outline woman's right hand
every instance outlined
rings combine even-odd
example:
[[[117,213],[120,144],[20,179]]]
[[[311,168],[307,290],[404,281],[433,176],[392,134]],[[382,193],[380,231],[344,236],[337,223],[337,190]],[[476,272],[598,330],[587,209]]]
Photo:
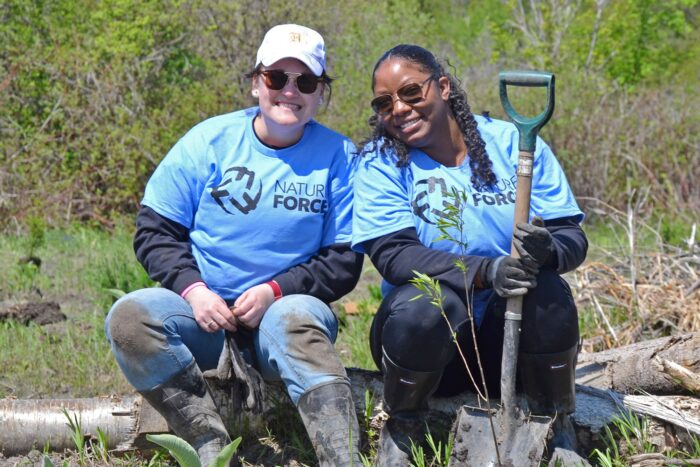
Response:
[[[496,292],[499,296],[508,298],[527,294],[528,289],[536,287],[537,283],[534,273],[526,268],[519,259],[508,256],[501,256],[491,261],[488,266],[486,277],[489,284]]]
[[[192,307],[195,319],[199,326],[208,333],[216,332],[223,328],[234,333],[237,329],[237,319],[229,309],[224,300],[217,294],[204,286],[196,287],[187,293],[185,299]]]

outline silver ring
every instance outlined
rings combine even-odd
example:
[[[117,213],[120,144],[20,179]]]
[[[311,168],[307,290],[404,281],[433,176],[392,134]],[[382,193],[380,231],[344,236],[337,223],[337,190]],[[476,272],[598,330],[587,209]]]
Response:
[[[207,321],[206,326],[211,326],[214,322],[214,320],[212,320],[208,322]]]

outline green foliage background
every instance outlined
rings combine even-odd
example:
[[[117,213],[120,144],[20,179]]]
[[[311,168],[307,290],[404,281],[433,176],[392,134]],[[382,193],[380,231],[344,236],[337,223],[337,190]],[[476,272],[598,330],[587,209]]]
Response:
[[[497,94],[497,72],[503,69],[524,68],[546,69],[557,74],[557,110],[542,134],[555,149],[583,206],[593,206],[600,201],[623,208],[635,192],[648,191],[655,206],[696,219],[700,209],[700,115],[697,111],[700,74],[699,0],[565,0],[549,1],[497,0],[271,1],[249,0],[6,0],[0,4],[0,231],[26,225],[26,219],[38,216],[53,226],[82,220],[107,225],[115,214],[133,215],[149,175],[174,142],[193,125],[206,118],[254,104],[244,73],[250,70],[264,32],[275,23],[296,22],[318,29],[326,39],[330,72],[335,78],[332,100],[318,119],[358,141],[368,134],[371,71],[376,59],[387,49],[401,42],[421,44],[450,62],[450,70],[465,84],[474,111],[490,110],[492,116],[503,117]],[[542,98],[523,96],[520,106],[537,112]]]

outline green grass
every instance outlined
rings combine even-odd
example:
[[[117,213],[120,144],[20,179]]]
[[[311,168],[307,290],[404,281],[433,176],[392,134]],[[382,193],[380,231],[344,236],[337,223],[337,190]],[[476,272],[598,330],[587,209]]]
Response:
[[[369,332],[374,315],[381,301],[381,294],[376,284],[368,284],[367,289],[367,294],[356,303],[357,310],[355,314],[350,315],[343,310],[339,313],[340,327],[338,339],[336,343],[343,364],[347,367],[354,367],[372,370],[377,369],[372,357],[369,344]]]
[[[604,450],[595,449],[591,455],[592,461],[597,465],[607,467],[623,467],[629,464],[629,458],[635,455],[657,453],[658,449],[653,443],[650,438],[649,420],[644,417],[639,417],[630,412],[623,412],[613,419],[611,425],[605,427],[605,431],[603,439],[605,446]],[[693,447],[690,452],[684,452],[673,450],[663,453],[666,458],[673,459],[697,459],[700,454],[700,439],[691,435]],[[663,465],[657,458],[658,465]]]
[[[635,247],[638,252],[651,251],[657,251],[670,247],[683,247],[691,236],[693,221],[685,216],[657,214],[637,214],[631,216],[631,222],[625,213],[612,211],[603,216],[593,214],[586,221],[583,226],[589,241],[589,249],[588,260],[600,260],[604,262],[612,254],[621,256],[630,255],[630,237],[634,238]]]
[[[132,290],[151,284],[131,251],[131,235],[125,228],[112,233],[77,227],[66,231],[50,230],[45,233],[45,243],[33,250],[33,255],[41,259],[41,267],[21,262],[27,252],[25,238],[0,236],[0,253],[10,267],[0,269],[0,299],[8,304],[25,301],[56,301],[67,318],[65,322],[45,326],[25,325],[12,321],[0,323],[0,398],[10,395],[18,397],[45,397],[56,394],[65,397],[87,397],[106,394],[130,392],[130,388],[118,369],[108,346],[103,329],[104,319],[114,298],[114,289]]]

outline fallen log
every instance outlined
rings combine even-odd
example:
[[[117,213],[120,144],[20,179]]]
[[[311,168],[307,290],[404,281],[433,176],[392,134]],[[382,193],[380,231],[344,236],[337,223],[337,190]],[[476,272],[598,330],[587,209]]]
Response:
[[[0,399],[0,451],[6,456],[27,453],[33,449],[42,449],[46,443],[55,451],[62,451],[66,449],[75,448],[68,425],[68,415],[72,418],[76,415],[83,433],[89,437],[97,435],[97,427],[109,435],[109,449],[116,449],[118,445],[137,436],[139,429],[138,423],[140,416],[140,397],[131,395],[122,397],[71,399]]]
[[[697,333],[653,340],[593,354],[581,354],[577,371],[577,410],[572,417],[582,449],[587,451],[602,447],[604,428],[623,408],[652,418],[655,434],[654,441],[659,447],[681,448],[690,446],[689,435],[700,436],[700,398],[677,395],[688,393],[700,366],[700,338]],[[145,438],[146,434],[167,432],[168,428],[163,418],[137,395],[121,397],[55,400],[0,400],[0,451],[7,455],[21,454],[48,444],[54,452],[74,448],[64,411],[78,415],[84,433],[94,436],[98,427],[109,434],[110,450],[123,451],[153,447]],[[281,385],[267,384],[263,408],[255,413],[241,409],[243,396],[227,381],[220,380],[215,370],[204,373],[225,421],[229,427],[246,427],[247,434],[264,433],[265,424],[283,407],[294,410]],[[386,417],[382,409],[382,382],[379,372],[350,368],[348,372],[358,417],[371,412],[373,425],[376,429]],[[472,393],[450,398],[435,398],[431,401],[430,424],[446,431],[451,427],[459,408],[463,405],[478,406],[478,402]],[[372,404],[370,410],[365,410],[366,392]],[[681,382],[683,374],[690,375],[685,383]],[[644,391],[643,395],[623,394]]]
[[[689,333],[681,335],[650,340],[595,353],[580,353],[576,373],[576,383],[603,389],[611,389],[620,393],[629,394],[640,391],[656,394],[690,394],[697,393],[700,370],[700,333]]]
[[[61,400],[0,400],[0,451],[6,456],[28,453],[32,448],[40,449],[47,443],[52,451],[75,449],[64,412],[79,416],[84,434],[95,435],[98,427],[109,434],[110,449],[120,452],[154,447],[144,438],[149,434],[169,432],[163,418],[137,395],[128,397]],[[685,449],[692,445],[690,435],[700,436],[700,399],[686,396],[651,396],[629,395],[578,385],[577,390],[577,410],[572,417],[582,452],[589,452],[595,448],[603,448],[604,427],[624,408],[652,419],[653,442],[661,448]],[[223,418],[229,427],[245,427],[247,435],[264,434],[264,426],[274,415],[280,413],[280,407],[293,410],[288,398],[279,385],[268,385],[262,413],[251,413],[232,406],[225,384],[208,379],[215,399],[220,406]],[[371,424],[377,428],[386,417],[382,409],[382,384],[378,373],[364,370],[349,369],[355,405],[360,419],[368,412],[372,414]],[[478,401],[471,393],[449,398],[432,398],[428,424],[437,431],[448,431],[452,425],[458,410],[463,405],[478,406]],[[372,404],[371,411],[365,412],[365,391],[370,391]]]

